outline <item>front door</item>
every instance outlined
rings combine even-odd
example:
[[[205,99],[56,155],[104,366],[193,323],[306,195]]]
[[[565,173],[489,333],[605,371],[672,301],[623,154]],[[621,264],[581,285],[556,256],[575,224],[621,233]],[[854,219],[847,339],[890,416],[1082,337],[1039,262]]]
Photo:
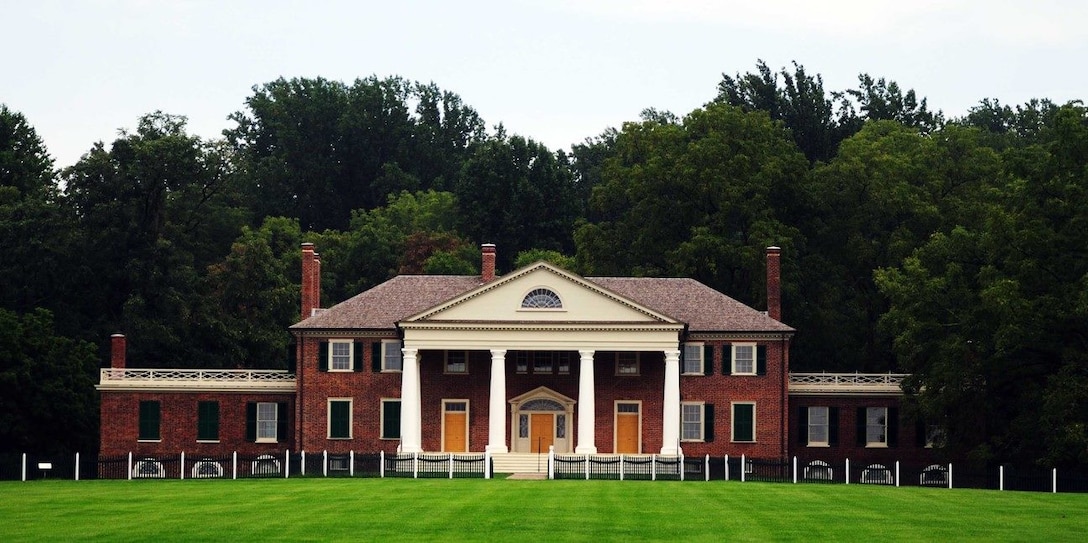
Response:
[[[467,401],[444,401],[443,430],[443,452],[467,452]]]
[[[630,403],[617,403],[615,436],[616,440],[616,448],[615,452],[618,454],[638,454],[641,452],[639,446],[640,404],[632,402]]]
[[[554,442],[554,437],[555,415],[550,413],[533,413],[530,417],[530,442],[531,452],[536,453],[546,453]]]

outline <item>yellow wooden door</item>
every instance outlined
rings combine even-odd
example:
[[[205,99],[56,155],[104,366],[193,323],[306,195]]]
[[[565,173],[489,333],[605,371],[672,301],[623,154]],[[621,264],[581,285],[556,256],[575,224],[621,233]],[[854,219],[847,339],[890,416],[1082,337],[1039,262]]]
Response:
[[[638,409],[638,404],[620,404],[616,417],[616,454],[639,454],[639,423],[640,415]]]
[[[443,451],[448,452],[467,452],[467,406],[463,403],[447,403],[443,421],[444,427],[444,436]]]
[[[554,442],[554,415],[549,413],[536,413],[531,414],[530,427],[530,448],[532,453],[546,453]]]

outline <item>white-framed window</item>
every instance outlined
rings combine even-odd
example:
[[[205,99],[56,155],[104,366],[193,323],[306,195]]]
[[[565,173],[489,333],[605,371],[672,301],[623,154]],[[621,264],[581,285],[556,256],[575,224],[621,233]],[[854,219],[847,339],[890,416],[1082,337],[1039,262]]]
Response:
[[[401,401],[399,398],[382,398],[380,407],[381,429],[380,439],[387,440],[391,440],[400,439]]]
[[[330,340],[329,345],[329,356],[328,365],[329,371],[352,371],[353,351],[354,345],[352,341],[342,340]]]
[[[466,351],[452,350],[446,350],[445,373],[450,374],[468,374],[468,354]]]
[[[515,354],[515,367],[516,373],[523,374],[527,374],[529,365],[530,355],[530,351],[517,351]]]
[[[256,412],[256,442],[278,442],[277,430],[278,422],[277,413],[278,407],[277,403],[271,402],[258,402]]]
[[[737,375],[755,375],[757,370],[756,363],[756,343],[734,343],[732,346],[732,374]]]
[[[535,288],[524,297],[520,307],[523,309],[562,309],[562,302],[558,295],[553,291],[547,288]]]
[[[733,442],[756,442],[756,404],[751,402],[733,402],[731,405],[732,418],[731,433],[731,438]]]
[[[401,344],[400,340],[382,340],[382,372],[398,372],[402,371],[403,365],[403,356]]]
[[[867,407],[865,411],[866,416],[865,423],[865,439],[866,447],[885,447],[888,445],[887,436],[888,424],[888,409],[885,407]]]
[[[554,352],[542,352],[538,351],[533,353],[533,374],[548,374],[553,373],[554,369],[553,358]]]
[[[560,351],[556,353],[557,363],[557,369],[559,374],[569,374],[571,370],[571,362],[573,358],[573,353],[569,351]]]
[[[825,406],[808,406],[807,420],[808,419],[807,437],[808,446],[829,446],[829,426],[830,418],[829,408]]]
[[[683,402],[681,405],[681,441],[704,441],[704,404],[701,402]]]
[[[639,352],[630,352],[622,351],[616,353],[615,374],[619,376],[638,376],[640,372]]]
[[[353,400],[350,398],[328,398],[328,439],[352,439],[352,410]]]
[[[700,343],[685,343],[683,346],[683,364],[682,373],[688,375],[704,375],[704,344]]]

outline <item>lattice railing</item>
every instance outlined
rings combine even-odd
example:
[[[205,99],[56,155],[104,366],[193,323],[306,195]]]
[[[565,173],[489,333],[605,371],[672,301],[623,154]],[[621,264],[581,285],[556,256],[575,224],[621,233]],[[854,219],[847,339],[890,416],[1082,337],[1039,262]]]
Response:
[[[829,392],[847,392],[851,391],[864,392],[876,391],[891,392],[900,392],[903,380],[910,374],[899,374],[885,373],[881,374],[863,373],[789,373],[790,391]]]
[[[278,388],[295,386],[296,375],[283,370],[209,370],[187,369],[106,368],[100,370],[100,386],[120,385],[167,386],[197,386],[220,387],[244,386]]]

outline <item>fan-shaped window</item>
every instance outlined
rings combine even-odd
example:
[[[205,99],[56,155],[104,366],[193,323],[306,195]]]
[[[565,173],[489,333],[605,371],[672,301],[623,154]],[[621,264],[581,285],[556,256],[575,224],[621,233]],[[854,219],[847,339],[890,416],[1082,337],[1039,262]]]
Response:
[[[521,306],[522,308],[539,309],[551,309],[562,308],[562,302],[556,293],[548,289],[541,288],[530,291],[523,300]]]
[[[562,404],[553,400],[547,399],[535,399],[527,402],[523,403],[520,409],[522,411],[563,411],[564,409]]]

